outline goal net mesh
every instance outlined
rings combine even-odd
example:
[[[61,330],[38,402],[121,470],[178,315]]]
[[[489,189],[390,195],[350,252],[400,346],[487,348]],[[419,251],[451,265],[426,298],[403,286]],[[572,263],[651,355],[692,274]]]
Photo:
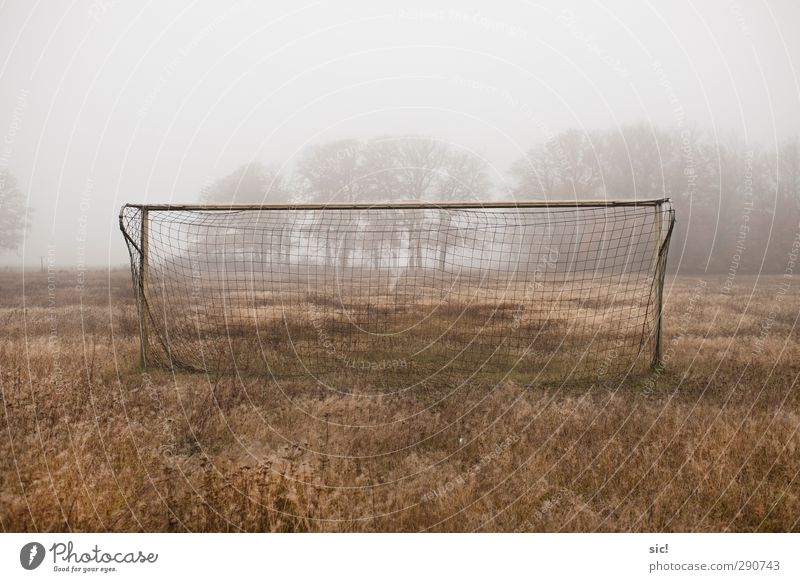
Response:
[[[372,208],[201,209],[125,206],[119,218],[129,251],[148,365],[160,364],[213,373],[259,373],[279,380],[308,376],[338,389],[403,389],[427,384],[514,379],[528,382],[614,375],[650,365],[655,347],[658,300],[674,214],[669,203],[628,206],[457,208],[448,207]]]

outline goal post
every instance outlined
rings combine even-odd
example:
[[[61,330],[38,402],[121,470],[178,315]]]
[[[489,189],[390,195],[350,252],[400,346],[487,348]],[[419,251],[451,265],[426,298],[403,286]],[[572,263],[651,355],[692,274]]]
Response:
[[[623,200],[345,204],[207,205],[195,204],[128,204],[120,210],[120,224],[130,255],[140,331],[141,365],[161,364],[202,371],[249,371],[280,379],[308,376],[322,382],[356,376],[366,384],[388,386],[503,378],[554,379],[579,376],[597,377],[661,364],[661,346],[664,274],[675,213],[669,199]]]
[[[138,262],[138,268],[136,284],[137,298],[137,307],[140,335],[140,363],[143,369],[147,367],[148,325],[148,309],[147,296],[149,265],[149,210],[143,207],[140,212],[140,230]],[[135,260],[135,258],[132,254],[130,259]]]

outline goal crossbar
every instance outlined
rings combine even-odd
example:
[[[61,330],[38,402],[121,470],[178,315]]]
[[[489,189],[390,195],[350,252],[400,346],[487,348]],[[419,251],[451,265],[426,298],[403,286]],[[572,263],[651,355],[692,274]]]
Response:
[[[569,208],[573,207],[600,208],[659,206],[670,202],[669,198],[636,200],[632,199],[535,200],[531,201],[451,201],[438,203],[417,201],[374,203],[309,203],[287,204],[127,204],[123,207],[164,211],[173,210],[202,211],[259,210],[344,210],[439,209],[493,209],[536,208]]]

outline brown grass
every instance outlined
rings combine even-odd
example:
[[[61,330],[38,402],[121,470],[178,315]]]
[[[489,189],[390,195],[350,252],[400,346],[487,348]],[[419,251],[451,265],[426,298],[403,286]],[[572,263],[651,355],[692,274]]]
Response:
[[[466,384],[423,385],[392,395],[359,383],[359,373],[344,369],[335,379],[336,390],[302,376],[276,384],[266,377],[215,377],[162,369],[138,370],[138,328],[127,271],[91,272],[84,290],[76,289],[76,273],[59,271],[50,297],[46,274],[24,275],[0,273],[0,385],[3,407],[0,442],[0,527],[6,531],[476,531],[800,531],[800,402],[796,382],[800,368],[797,289],[777,299],[778,278],[741,278],[732,297],[720,294],[721,281],[681,279],[668,283],[665,322],[665,370],[619,382],[593,384],[589,381],[530,385],[518,376],[501,382],[476,379]],[[325,296],[312,298],[324,307]]]

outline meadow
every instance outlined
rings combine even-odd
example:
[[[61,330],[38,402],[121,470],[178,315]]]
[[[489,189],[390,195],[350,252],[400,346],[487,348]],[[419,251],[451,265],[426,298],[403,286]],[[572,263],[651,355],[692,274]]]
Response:
[[[800,400],[796,383],[800,369],[800,336],[797,325],[800,290],[780,276],[723,278],[669,277],[665,287],[664,368],[611,381],[580,380],[529,382],[523,373],[448,386],[430,385],[399,392],[385,392],[363,385],[358,369],[348,370],[348,391],[334,391],[302,374],[276,382],[260,374],[209,374],[160,366],[139,367],[139,327],[128,269],[106,271],[0,272],[0,395],[0,529],[10,531],[800,531]]]

